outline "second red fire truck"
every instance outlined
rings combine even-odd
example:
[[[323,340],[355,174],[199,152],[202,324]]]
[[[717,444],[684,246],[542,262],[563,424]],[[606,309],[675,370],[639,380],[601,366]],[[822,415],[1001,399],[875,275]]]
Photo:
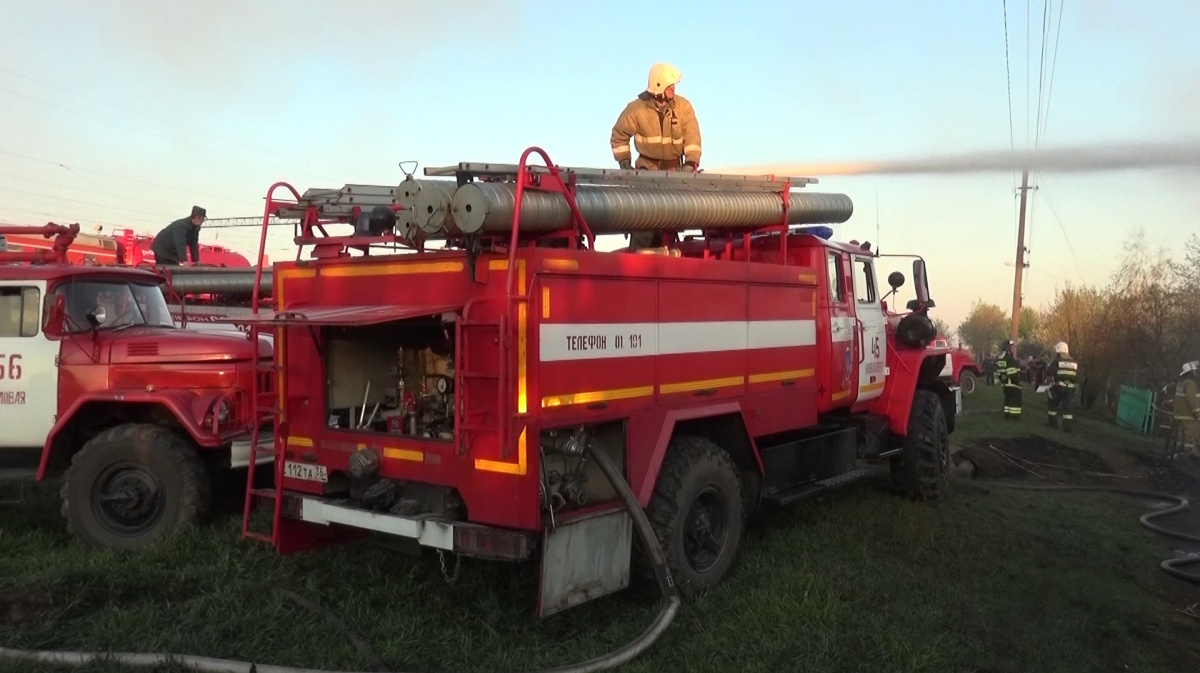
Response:
[[[277,199],[268,194],[267,214],[302,218],[301,244],[314,246],[313,259],[273,265],[273,309],[258,309],[249,321],[251,335],[274,333],[277,401],[262,417],[274,419],[275,443],[257,448],[275,455],[277,489],[248,490],[244,533],[291,553],[382,531],[443,554],[512,560],[541,557],[540,615],[552,613],[628,586],[631,575],[655,571],[605,466],[614,465],[651,522],[674,580],[684,597],[713,586],[731,570],[747,518],[764,504],[787,504],[866,477],[882,466],[900,491],[931,500],[945,493],[956,392],[939,379],[948,350],[927,347],[935,337],[924,261],[912,258],[913,299],[899,311],[892,294],[907,281],[901,272],[888,275],[889,295],[878,279],[880,257],[866,244],[834,242],[828,225],[847,221],[853,206],[845,195],[808,192],[809,179],[559,168],[534,147],[516,165],[458,164],[391,187],[350,185]],[[633,233],[628,249],[596,251],[595,235]],[[353,223],[351,236],[327,236],[328,224]],[[273,514],[266,530],[255,524],[256,503]],[[541,154],[547,166],[526,166],[529,153]]]

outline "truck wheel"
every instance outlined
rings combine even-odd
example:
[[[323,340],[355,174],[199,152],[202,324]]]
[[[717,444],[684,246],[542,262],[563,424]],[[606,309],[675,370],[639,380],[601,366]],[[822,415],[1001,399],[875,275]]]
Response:
[[[689,599],[720,582],[731,568],[739,548],[745,521],[745,514],[738,472],[727,454],[709,440],[697,437],[680,436],[673,439],[658,477],[647,515],[664,550],[667,561],[681,595]],[[648,579],[655,577],[645,550],[640,550],[640,571]]]
[[[977,379],[974,373],[967,371],[963,371],[960,375],[959,385],[961,388],[964,394],[969,395],[976,391]]]
[[[914,396],[904,443],[900,455],[892,459],[892,473],[894,483],[903,494],[918,500],[938,500],[947,492],[950,455],[949,433],[942,403],[936,394],[927,390],[917,390]]]
[[[204,464],[185,438],[165,427],[151,424],[126,424],[105,430],[87,442],[73,458],[62,487],[62,512],[68,522],[68,527],[84,544],[126,550],[143,547],[186,525],[194,524],[207,514],[211,499],[211,488]]]

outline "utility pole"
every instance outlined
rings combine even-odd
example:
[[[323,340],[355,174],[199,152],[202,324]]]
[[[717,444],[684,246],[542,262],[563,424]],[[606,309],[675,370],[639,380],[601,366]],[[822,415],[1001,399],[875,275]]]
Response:
[[[1014,343],[1018,341],[1020,316],[1022,305],[1022,289],[1023,271],[1025,266],[1024,257],[1025,250],[1024,241],[1025,236],[1026,214],[1029,174],[1028,167],[1023,171],[1020,198],[1017,247],[1014,282],[1011,321],[1010,338]]]

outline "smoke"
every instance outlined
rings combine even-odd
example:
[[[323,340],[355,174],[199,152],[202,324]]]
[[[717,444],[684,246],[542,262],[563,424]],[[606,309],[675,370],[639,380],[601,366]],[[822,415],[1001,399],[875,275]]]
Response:
[[[913,174],[936,175],[1007,173],[1027,169],[1032,172],[1083,173],[1155,169],[1200,169],[1200,139],[1164,143],[1154,143],[1081,146],[1025,151],[1002,150],[936,155],[907,159],[808,164],[781,164],[720,168],[713,171],[733,174],[811,176],[834,175],[898,175]]]

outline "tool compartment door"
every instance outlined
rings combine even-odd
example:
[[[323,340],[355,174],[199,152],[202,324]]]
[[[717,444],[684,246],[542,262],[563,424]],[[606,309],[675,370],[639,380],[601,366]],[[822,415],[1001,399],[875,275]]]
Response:
[[[828,378],[822,382],[829,392],[829,401],[836,406],[844,406],[852,401],[853,389],[856,383],[853,376],[856,364],[854,349],[856,338],[856,320],[851,305],[849,265],[847,254],[836,250],[827,250],[826,262],[828,294],[827,301],[829,320],[829,345]]]
[[[48,339],[42,328],[42,306],[45,299],[45,281],[0,281],[0,429],[0,448],[30,448],[43,446],[54,423],[57,410],[58,374],[56,362],[60,345],[58,341]]]
[[[854,283],[854,305],[857,321],[858,337],[856,341],[857,385],[856,402],[867,401],[879,397],[883,392],[886,370],[886,325],[876,282],[873,258],[863,255],[852,255]]]

